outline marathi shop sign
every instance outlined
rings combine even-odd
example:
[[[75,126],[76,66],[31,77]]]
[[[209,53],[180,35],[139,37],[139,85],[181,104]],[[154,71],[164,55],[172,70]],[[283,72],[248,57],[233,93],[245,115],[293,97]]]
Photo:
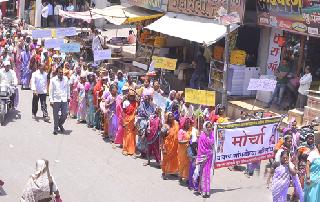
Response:
[[[219,10],[221,10],[221,8],[227,9],[227,1],[225,0],[168,0],[168,11],[174,12],[203,17],[210,18],[217,18],[219,15]],[[243,18],[245,9],[245,0],[230,0],[231,2],[231,13],[237,13],[240,17],[240,22],[243,22]]]
[[[142,7],[148,9],[157,11],[161,11],[162,9],[162,0],[127,0],[127,4],[128,3],[131,5]]]
[[[309,35],[319,36],[320,20],[320,1],[316,0],[257,0],[258,18],[258,22],[260,25],[264,25],[281,28],[282,29],[298,33]]]

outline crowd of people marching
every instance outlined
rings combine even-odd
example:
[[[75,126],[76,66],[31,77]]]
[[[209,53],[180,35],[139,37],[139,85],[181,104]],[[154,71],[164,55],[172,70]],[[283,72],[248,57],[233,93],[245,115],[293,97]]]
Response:
[[[145,165],[149,165],[153,158],[162,170],[162,177],[165,181],[171,175],[177,175],[181,184],[186,185],[189,189],[199,193],[204,197],[209,197],[211,190],[210,186],[213,169],[215,146],[213,123],[224,123],[229,121],[225,114],[225,107],[219,104],[215,107],[195,106],[184,101],[184,92],[171,91],[167,98],[165,108],[161,108],[153,103],[153,97],[156,93],[164,96],[158,82],[147,75],[136,82],[131,75],[118,69],[116,73],[102,64],[88,63],[81,56],[62,53],[57,50],[45,48],[43,41],[33,40],[26,34],[22,34],[23,24],[16,26],[0,26],[1,32],[0,39],[1,57],[0,84],[21,85],[22,89],[29,89],[33,90],[32,115],[36,119],[39,99],[44,120],[50,123],[50,117],[47,110],[47,96],[52,107],[54,127],[53,134],[65,133],[64,123],[68,116],[76,120],[78,124],[84,125],[96,131],[101,131],[103,138],[111,143],[113,147],[119,146],[124,156],[140,157],[146,159]],[[302,201],[317,202],[320,197],[320,139],[311,132],[306,134],[305,142],[300,142],[300,134],[295,121],[282,131],[284,135],[279,141],[275,150],[275,160],[269,181],[272,177],[272,192],[274,201],[286,201],[289,188],[291,181],[294,185],[294,195]],[[40,159],[37,163],[37,171],[28,184],[23,197],[27,202],[30,197],[36,198],[32,190],[32,182],[39,180],[46,186],[54,182],[49,172],[48,162]],[[248,165],[248,174],[253,173],[252,165],[261,164],[257,162]],[[18,90],[13,97],[16,107],[18,102]],[[59,197],[59,190],[55,186],[54,190]],[[245,116],[239,120],[246,120]],[[40,180],[43,176],[47,180]]]

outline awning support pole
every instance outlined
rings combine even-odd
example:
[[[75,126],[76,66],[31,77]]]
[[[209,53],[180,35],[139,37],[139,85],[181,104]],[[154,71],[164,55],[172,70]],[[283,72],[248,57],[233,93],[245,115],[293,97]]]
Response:
[[[230,32],[230,25],[226,25],[227,33],[225,37],[225,41],[224,58],[224,64],[223,81],[223,86],[222,99],[222,103],[226,108],[226,113],[228,109],[227,105],[228,103],[227,94],[227,83],[228,71],[230,64],[230,52],[229,48],[230,40],[229,36]],[[230,12],[231,8],[231,4],[230,0],[228,0],[227,3],[227,16]]]

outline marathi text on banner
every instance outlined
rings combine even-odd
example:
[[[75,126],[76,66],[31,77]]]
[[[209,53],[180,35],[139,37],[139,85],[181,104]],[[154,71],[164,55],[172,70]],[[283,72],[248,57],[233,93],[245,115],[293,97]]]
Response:
[[[105,50],[95,50],[94,53],[94,61],[98,61],[108,59],[112,58],[111,57],[111,49],[107,49]]]
[[[280,120],[280,117],[274,117],[272,118],[267,118],[259,120],[253,120],[241,122],[236,122],[220,124],[216,125],[215,135],[216,145],[216,155],[215,168],[219,168],[242,164],[246,164],[251,162],[263,160],[271,158],[274,156],[273,150],[278,138],[277,133],[277,126]]]
[[[189,102],[190,103],[203,105],[210,106],[215,106],[215,91],[198,90],[196,89],[186,88],[185,91],[185,102]]]
[[[152,63],[155,68],[165,69],[170,70],[175,70],[176,68],[177,59],[173,59],[164,57],[153,56],[152,59]]]
[[[281,49],[281,48],[278,43],[279,36],[281,36],[283,35],[283,31],[278,29],[272,29],[270,36],[269,47],[269,51],[267,61],[267,69],[268,75],[273,75],[273,72],[278,69],[280,63]]]
[[[68,52],[70,53],[71,52],[80,52],[80,44],[78,43],[65,43],[60,46],[60,51],[62,52],[66,52],[64,53]]]

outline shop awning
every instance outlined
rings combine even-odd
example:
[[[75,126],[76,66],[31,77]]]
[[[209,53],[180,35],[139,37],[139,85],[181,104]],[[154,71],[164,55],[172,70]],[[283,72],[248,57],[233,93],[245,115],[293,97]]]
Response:
[[[74,12],[59,10],[59,16],[61,16],[63,18],[69,18],[80,19],[85,21],[89,21],[88,22],[92,20],[92,19],[96,19],[103,18],[103,16],[96,14],[92,12],[90,14],[90,11],[80,12]]]
[[[199,43],[203,43],[209,45],[213,44],[226,35],[227,30],[224,25],[215,24],[212,19],[207,19],[207,18],[191,16],[183,14],[180,14],[169,12],[168,13],[153,23],[146,27],[147,29],[171,36],[180,38],[192,41]],[[231,25],[231,32],[240,26],[239,25]]]
[[[113,6],[107,7],[103,9],[92,9],[92,13],[100,15],[111,23],[116,25],[120,25],[122,24],[138,22],[140,21],[152,19],[160,17],[164,15],[161,13],[145,9],[140,7],[134,6],[127,7],[127,6],[120,5],[117,5]]]

